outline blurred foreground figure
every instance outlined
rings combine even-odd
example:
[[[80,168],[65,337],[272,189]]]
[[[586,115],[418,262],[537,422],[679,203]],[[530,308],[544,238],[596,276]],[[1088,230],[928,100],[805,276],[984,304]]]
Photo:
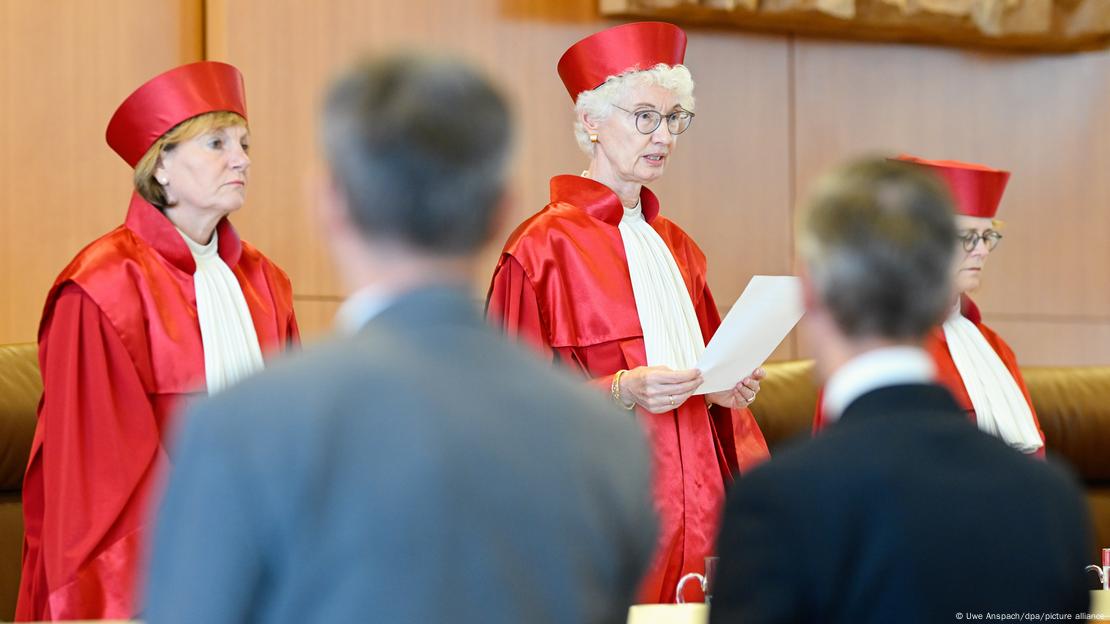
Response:
[[[148,622],[237,622],[544,623],[623,622],[638,582],[649,562],[655,538],[647,447],[638,424],[600,398],[503,339],[484,323],[468,290],[476,251],[488,240],[503,200],[511,131],[508,105],[486,80],[461,63],[415,57],[397,57],[357,67],[333,86],[326,98],[322,129],[330,176],[319,203],[320,222],[350,295],[339,312],[340,337],[224,393],[189,413],[177,449],[177,462],[156,523],[144,620]]]
[[[817,438],[776,453],[774,460],[737,483],[729,498],[719,544],[721,559],[711,616],[712,622],[948,622],[991,613],[1080,613],[1089,606],[1083,573],[1090,533],[1083,498],[1071,477],[1055,465],[1027,460],[1001,440],[979,431],[945,388],[932,382],[935,369],[921,342],[950,309],[956,230],[949,199],[939,181],[912,164],[874,160],[846,166],[821,182],[801,225],[800,240],[808,331],[825,385],[825,409],[840,421]]]

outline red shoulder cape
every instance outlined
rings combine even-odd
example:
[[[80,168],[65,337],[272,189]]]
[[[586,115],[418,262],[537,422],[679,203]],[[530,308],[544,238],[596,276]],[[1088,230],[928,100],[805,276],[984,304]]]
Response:
[[[502,256],[512,256],[521,264],[536,293],[548,332],[548,341],[551,347],[584,346],[642,335],[621,236],[617,227],[623,214],[611,206],[612,192],[601,184],[578,176],[563,175],[551,180],[552,203],[521,224],[510,236]],[[659,201],[646,186],[641,192],[641,208],[645,218],[671,250],[696,307],[705,288],[706,262],[704,254],[680,228],[659,214]]]

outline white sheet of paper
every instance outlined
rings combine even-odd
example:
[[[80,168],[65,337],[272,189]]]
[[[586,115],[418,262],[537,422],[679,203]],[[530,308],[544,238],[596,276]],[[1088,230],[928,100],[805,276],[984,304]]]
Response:
[[[703,353],[696,366],[702,373],[704,382],[694,394],[705,394],[729,389],[761,365],[768,358],[801,318],[804,312],[799,278],[791,276],[754,276],[730,310]]]

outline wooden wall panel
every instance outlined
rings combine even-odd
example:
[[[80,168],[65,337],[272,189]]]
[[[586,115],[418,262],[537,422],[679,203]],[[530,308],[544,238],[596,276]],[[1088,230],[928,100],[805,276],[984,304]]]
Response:
[[[1097,318],[1083,318],[1051,317],[1043,318],[988,314],[985,319],[989,325],[1005,338],[1017,355],[1022,365],[1064,366],[1069,365],[1105,365],[1110,361],[1107,352],[1110,341],[1110,321]]]
[[[105,145],[104,130],[112,113],[121,100],[146,79],[177,64],[203,58],[201,0],[150,2],[146,0],[58,0],[50,2],[0,2],[0,159],[0,343],[34,341],[44,298],[55,276],[81,247],[123,222],[132,186],[129,167]]]
[[[246,207],[234,219],[246,238],[273,256],[292,276],[307,340],[328,331],[340,288],[308,211],[315,172],[320,169],[315,120],[321,94],[329,78],[361,54],[406,48],[433,49],[470,58],[501,83],[515,106],[519,130],[512,182],[513,208],[496,240],[482,255],[490,269],[509,229],[545,203],[550,176],[580,171],[586,162],[571,137],[571,104],[554,72],[556,60],[568,44],[611,23],[598,17],[594,0],[473,0],[469,2],[329,0],[184,0],[154,3],[130,0],[87,3],[70,0],[48,3],[0,3],[0,135],[0,343],[33,340],[43,296],[54,276],[79,248],[121,221],[130,189],[129,170],[103,143],[103,129],[112,110],[133,87],[159,71],[203,56],[237,63],[245,72],[254,140],[252,182]],[[752,274],[791,272],[794,206],[820,171],[861,152],[908,152],[986,162],[1015,171],[1001,215],[1007,221],[1006,240],[992,258],[978,299],[1027,364],[1110,363],[1110,287],[1110,177],[1103,174],[1110,166],[1110,52],[1060,56],[1001,55],[915,46],[831,42],[691,28],[687,60],[697,80],[698,117],[665,178],[655,187],[668,214],[692,233],[710,259],[710,282],[725,312]],[[775,356],[788,359],[808,352],[793,335]],[[475,298],[484,296],[486,275],[475,282]]]
[[[1004,324],[1023,364],[1110,363],[1110,342],[1099,327],[1110,323],[1110,175],[1110,51],[1075,55],[1039,56],[991,54],[913,46],[841,43],[798,40],[796,54],[796,190],[803,190],[824,170],[846,158],[865,152],[894,153],[904,151],[927,157],[978,161],[1014,171],[999,216],[1007,222],[1004,241],[989,259],[982,290],[974,295],[990,320],[992,315],[1022,319]]]
[[[247,237],[278,261],[291,275],[297,295],[315,297],[342,294],[305,207],[319,153],[315,135],[315,115],[326,80],[361,54],[414,47],[464,55],[483,68],[504,87],[515,106],[519,132],[512,185],[514,208],[494,243],[483,253],[483,263],[492,271],[499,249],[511,228],[546,204],[550,176],[581,171],[587,163],[572,137],[572,104],[554,71],[562,51],[576,40],[609,24],[597,17],[593,1],[475,0],[463,3],[417,0],[400,3],[346,0],[312,3],[283,0],[208,0],[209,58],[233,62],[245,72],[252,128],[252,177],[249,202],[235,220]],[[698,102],[696,124],[683,138],[670,172],[654,189],[662,199],[665,212],[687,228],[711,258],[710,279],[720,303],[727,310],[753,272],[781,273],[790,269],[789,220],[787,39],[702,31],[691,33],[687,61],[694,72]],[[304,317],[306,338],[331,326],[326,319]],[[489,272],[475,284],[475,297],[484,297]]]

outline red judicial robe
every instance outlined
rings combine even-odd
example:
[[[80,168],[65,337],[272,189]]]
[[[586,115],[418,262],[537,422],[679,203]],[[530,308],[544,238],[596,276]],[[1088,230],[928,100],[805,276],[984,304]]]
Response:
[[[584,177],[564,175],[551,180],[551,203],[516,229],[507,242],[492,280],[486,309],[490,319],[511,336],[535,346],[546,357],[573,369],[608,394],[614,372],[646,365],[644,342],[618,225],[624,213],[620,200],[608,187]],[[749,409],[733,410],[715,406],[710,410],[701,396],[695,396],[672,411],[656,415],[636,408],[652,444],[655,474],[654,495],[662,522],[656,559],[642,587],[640,599],[645,602],[672,602],[677,580],[685,573],[704,570],[704,557],[713,554],[726,484],[769,456],[765,440]],[[644,218],[657,231],[672,253],[690,293],[704,339],[708,341],[720,323],[719,313],[706,282],[705,255],[677,225],[660,216],[658,199],[645,187],[640,194]]]
[[[25,535],[21,581],[16,620],[128,618],[135,614],[133,602],[150,497],[166,464],[166,438],[171,432],[174,407],[183,397],[204,390],[204,362],[193,283],[194,262],[188,248],[169,220],[150,204],[134,194],[125,223],[86,247],[60,274],[47,297],[39,333],[39,356],[44,386],[23,492]],[[239,279],[263,353],[279,351],[298,340],[289,278],[255,248],[242,242],[226,218],[218,226],[219,254]]]
[[[937,326],[927,335],[923,346],[932,358],[936,368],[937,382],[949,389],[958,403],[967,413],[972,422],[976,422],[976,414],[972,405],[967,389],[951,355],[943,329]],[[1029,406],[1036,427],[1043,441],[1044,435],[1013,351],[1001,337],[982,322],[982,315],[976,304],[968,296],[961,296],[961,314],[976,326],[999,357],[1016,382]],[[814,433],[819,432],[826,424],[822,410],[822,395],[819,394],[814,423]],[[1042,446],[1034,455],[1044,458],[1046,447]]]

